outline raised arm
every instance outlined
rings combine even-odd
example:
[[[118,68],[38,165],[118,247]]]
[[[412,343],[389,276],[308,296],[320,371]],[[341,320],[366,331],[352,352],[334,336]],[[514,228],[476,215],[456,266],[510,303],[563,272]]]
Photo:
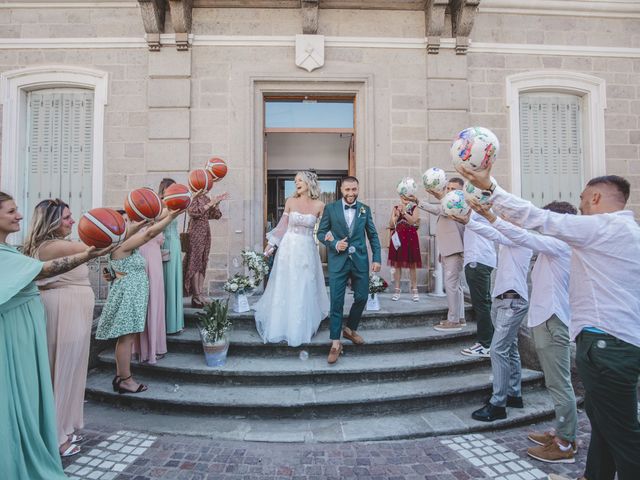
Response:
[[[516,246],[516,244],[504,235],[489,224],[482,223],[482,222],[475,219],[470,219],[466,225],[467,229],[468,228],[487,239],[506,246]]]
[[[35,280],[38,280],[58,275],[65,273],[94,258],[105,255],[111,252],[116,247],[109,247],[105,249],[95,249],[95,247],[88,247],[83,252],[51,260],[44,262],[40,273],[36,276]]]
[[[493,227],[516,244],[520,246],[528,248],[535,252],[543,253],[552,256],[561,256],[570,255],[571,247],[563,241],[550,236],[534,234],[526,230],[498,217],[493,223]]]
[[[145,230],[137,233],[131,237],[126,239],[121,245],[116,248],[115,252],[130,252],[143,245],[161,233],[182,211],[180,210],[165,210],[160,220]]]
[[[492,196],[493,206],[496,211],[510,222],[528,229],[532,229],[544,234],[556,237],[573,246],[585,246],[590,244],[600,236],[602,225],[598,216],[561,214],[539,208],[527,201],[508,192],[497,185]]]

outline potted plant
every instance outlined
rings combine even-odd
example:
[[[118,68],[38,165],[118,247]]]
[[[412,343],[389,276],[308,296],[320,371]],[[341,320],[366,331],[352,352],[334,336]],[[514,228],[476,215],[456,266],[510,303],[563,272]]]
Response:
[[[221,366],[225,364],[229,346],[229,342],[227,333],[231,327],[231,322],[228,316],[228,306],[229,298],[224,301],[220,300],[214,300],[203,307],[203,311],[198,313],[199,321],[199,329],[206,361],[208,366]]]
[[[378,300],[377,294],[385,291],[388,287],[387,282],[382,278],[374,273],[369,275],[369,295],[367,301],[366,310],[371,311],[379,311],[380,309],[379,298]]]
[[[238,313],[250,311],[249,301],[248,303],[247,295],[254,287],[254,283],[247,275],[236,273],[233,277],[227,280],[223,286],[223,290],[234,295],[233,310]]]

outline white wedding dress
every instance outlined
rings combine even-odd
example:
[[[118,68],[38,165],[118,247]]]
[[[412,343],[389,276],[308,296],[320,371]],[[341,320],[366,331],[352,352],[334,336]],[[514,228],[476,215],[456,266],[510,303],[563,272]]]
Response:
[[[269,243],[279,246],[265,291],[255,306],[256,329],[265,343],[274,343],[285,341],[293,347],[309,342],[318,329],[319,325],[329,312],[330,304],[326,289],[319,255],[314,236],[314,229],[317,219],[315,215],[293,212],[285,214],[276,228],[268,234]]]

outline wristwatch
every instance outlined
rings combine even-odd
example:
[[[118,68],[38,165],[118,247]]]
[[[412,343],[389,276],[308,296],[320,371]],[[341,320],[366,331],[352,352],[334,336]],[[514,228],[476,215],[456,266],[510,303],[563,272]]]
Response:
[[[496,186],[497,188],[497,182],[494,180],[496,179],[491,178],[491,184],[489,188],[485,190],[481,191],[484,196],[490,196],[494,193]]]

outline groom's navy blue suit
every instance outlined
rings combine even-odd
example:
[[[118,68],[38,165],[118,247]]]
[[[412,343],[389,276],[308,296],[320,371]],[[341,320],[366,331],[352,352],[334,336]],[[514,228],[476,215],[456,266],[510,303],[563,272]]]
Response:
[[[343,202],[340,200],[326,205],[319,227],[317,237],[327,248],[331,305],[330,320],[330,336],[331,340],[337,340],[341,337],[344,302],[347,281],[350,277],[354,296],[354,302],[350,310],[347,326],[353,330],[357,330],[361,316],[367,301],[369,280],[369,261],[366,241],[368,237],[372,252],[372,262],[381,263],[381,250],[378,235],[368,206],[360,202],[355,202],[355,213],[351,227],[346,224]],[[337,252],[336,243],[346,237],[349,246],[356,249],[350,254],[348,250]],[[334,238],[330,241],[326,241],[325,236],[330,231]]]

